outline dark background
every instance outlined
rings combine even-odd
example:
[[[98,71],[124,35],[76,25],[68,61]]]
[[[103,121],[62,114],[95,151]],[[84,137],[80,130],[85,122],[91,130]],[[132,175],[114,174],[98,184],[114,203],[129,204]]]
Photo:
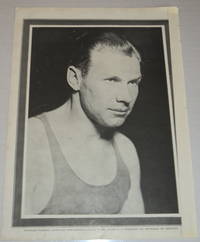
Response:
[[[178,213],[176,186],[172,144],[168,99],[166,77],[161,28],[147,28],[105,28],[107,29],[125,34],[130,41],[134,44],[139,51],[142,57],[142,72],[143,78],[140,84],[140,90],[139,95],[132,113],[121,130],[125,134],[133,141],[136,146],[140,160],[141,170],[141,184],[143,196],[145,204],[146,213]],[[29,112],[30,117],[38,114],[58,107],[64,103],[70,95],[71,91],[66,82],[66,68],[71,55],[73,54],[74,39],[76,35],[86,31],[96,31],[96,28],[50,28],[34,28],[32,38],[31,66],[30,85]]]

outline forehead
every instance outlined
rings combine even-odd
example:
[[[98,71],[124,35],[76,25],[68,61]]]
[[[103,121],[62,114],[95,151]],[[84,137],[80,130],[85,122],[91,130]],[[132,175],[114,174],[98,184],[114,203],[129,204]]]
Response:
[[[90,56],[90,67],[89,72],[96,72],[96,74],[107,75],[113,75],[121,77],[123,79],[128,79],[137,78],[141,76],[140,67],[140,63],[137,57],[133,53],[133,56],[129,56],[122,52],[123,51],[113,47],[100,47],[102,48],[92,50]]]

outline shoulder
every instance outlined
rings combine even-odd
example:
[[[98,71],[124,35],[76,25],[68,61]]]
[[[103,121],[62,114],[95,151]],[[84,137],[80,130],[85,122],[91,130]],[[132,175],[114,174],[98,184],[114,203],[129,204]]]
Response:
[[[121,154],[121,155],[125,156],[129,156],[130,155],[133,159],[133,157],[138,155],[137,154],[136,148],[134,144],[128,137],[123,134],[119,132],[117,132],[114,137],[114,139],[116,143]]]
[[[46,132],[44,125],[40,119],[36,117],[33,117],[28,120],[26,136],[27,152],[28,159],[29,158],[34,159],[34,163],[36,163],[36,160],[41,160],[36,158],[38,156],[42,156],[39,158],[42,158],[45,154],[49,152],[48,138]]]
[[[43,155],[47,149],[48,151],[48,140],[45,129],[44,125],[40,119],[36,117],[35,117],[28,119],[27,130],[26,142],[27,144],[27,154],[29,158],[32,156],[34,157],[42,151]],[[35,157],[34,160],[36,160]]]
[[[30,213],[37,213],[43,207],[46,202],[46,198],[42,196],[48,197],[50,192],[51,191],[47,191],[52,187],[53,171],[52,160],[48,142],[48,140],[44,126],[42,122],[39,118],[34,117],[28,120],[27,129],[26,147],[25,160],[25,199],[26,197],[25,204],[25,212]]]
[[[143,214],[144,212],[144,204],[141,191],[140,182],[140,164],[135,146],[133,142],[127,137],[121,133],[117,133],[115,137],[116,143],[121,156],[123,161],[126,165],[129,171],[129,173],[131,181],[131,185],[128,196],[127,200],[126,200],[120,213],[125,214]]]
[[[119,132],[118,131],[115,135],[114,140],[115,138],[115,142],[122,158],[131,173],[130,175],[136,178],[140,176],[140,167],[139,160],[136,148],[134,144],[128,137],[123,134]]]
[[[44,126],[42,122],[39,118],[39,116],[35,116],[37,117],[33,117],[28,119],[27,130],[27,137],[31,139],[32,140],[38,140],[36,139],[40,138],[44,137],[45,131],[45,130]]]

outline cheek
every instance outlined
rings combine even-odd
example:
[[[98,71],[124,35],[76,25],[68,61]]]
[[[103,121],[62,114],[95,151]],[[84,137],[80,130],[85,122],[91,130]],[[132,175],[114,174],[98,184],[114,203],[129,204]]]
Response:
[[[81,100],[83,104],[91,110],[96,111],[104,106],[105,100],[105,96],[106,92],[101,90],[101,88],[97,86],[90,86],[92,87],[85,86],[83,85],[82,89],[80,91]]]
[[[93,105],[99,105],[99,108],[100,108],[105,105],[105,104],[109,102],[110,96],[111,96],[110,93],[111,89],[110,91],[106,86],[101,85],[98,85],[94,86],[87,91],[91,101]],[[98,106],[96,107],[97,109],[98,107]]]
[[[139,92],[139,88],[137,84],[134,90],[134,94],[133,95],[135,99],[137,99]]]
[[[139,89],[138,85],[134,87],[133,90],[131,90],[130,94],[132,98],[131,104],[134,105],[135,101],[136,101],[139,94]]]

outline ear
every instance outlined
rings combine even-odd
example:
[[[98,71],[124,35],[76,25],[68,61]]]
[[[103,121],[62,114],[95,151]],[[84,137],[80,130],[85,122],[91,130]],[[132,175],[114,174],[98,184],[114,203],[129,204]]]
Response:
[[[80,86],[82,79],[81,71],[75,67],[73,66],[69,66],[67,69],[67,81],[70,87],[75,91],[79,91],[80,87]]]

